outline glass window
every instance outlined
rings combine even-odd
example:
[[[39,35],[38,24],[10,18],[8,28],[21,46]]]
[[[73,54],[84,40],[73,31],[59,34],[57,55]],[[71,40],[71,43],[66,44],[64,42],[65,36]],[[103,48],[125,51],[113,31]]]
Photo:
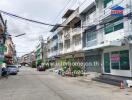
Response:
[[[120,69],[123,70],[130,70],[129,59],[129,51],[127,50],[123,51],[120,51]]]
[[[112,52],[111,55],[111,65],[112,69],[119,69],[120,58],[120,54],[117,50],[116,52]]]
[[[105,33],[106,34],[116,31],[117,31],[124,28],[123,17],[118,17],[120,18],[117,18],[112,21],[111,22],[110,24],[106,24],[104,29]]]
[[[95,40],[97,35],[96,32],[88,32],[87,35],[87,41],[90,41]]]
[[[124,25],[125,24],[121,23],[119,24],[114,26],[114,31],[116,31],[122,29],[123,29]]]
[[[70,38],[69,40],[65,40],[65,47],[66,49],[70,48]]]
[[[112,24],[108,24],[110,25],[106,25],[105,28],[105,34],[107,34],[113,32],[114,30],[113,26],[115,25]]]
[[[104,0],[104,8],[106,8],[109,3],[113,1],[111,0]]]

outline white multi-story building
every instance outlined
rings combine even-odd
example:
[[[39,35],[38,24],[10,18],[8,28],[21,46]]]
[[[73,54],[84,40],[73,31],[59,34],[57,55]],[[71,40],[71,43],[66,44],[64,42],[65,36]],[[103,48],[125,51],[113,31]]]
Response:
[[[80,60],[78,59],[83,59],[83,54],[81,53],[82,47],[82,28],[80,28],[81,26],[81,22],[79,12],[79,8],[75,9],[77,10],[72,10],[70,9],[64,14],[62,18],[64,19],[62,20],[64,20],[60,26],[61,26],[60,28],[58,24],[54,27],[53,28],[51,32],[53,32],[53,35],[47,40],[49,40],[48,42],[50,45],[49,53],[49,57],[54,57],[58,55],[60,58],[61,59],[68,60],[74,58]],[[57,50],[51,49],[55,46],[57,47]],[[57,38],[55,39],[52,38],[55,36],[57,36]],[[53,44],[54,46],[52,46]]]
[[[132,36],[132,20],[131,16],[129,17],[128,17],[132,11],[132,0],[87,0],[80,5],[80,7],[75,10],[69,10],[64,14],[63,18],[65,18],[65,21],[60,25],[66,27],[58,27],[56,31],[58,31],[56,33],[58,37],[58,46],[57,55],[61,55],[65,58],[75,58],[79,59],[80,58],[84,58],[87,63],[86,68],[87,71],[91,71],[100,72],[104,74],[122,76],[131,77],[132,75],[132,43],[131,45],[132,41],[131,42]],[[123,13],[124,16],[112,16],[111,13],[111,8],[112,8],[118,5],[122,8],[124,8]],[[51,52],[49,54],[50,58],[51,57],[55,55],[50,55],[53,53]],[[51,38],[50,43],[53,42]],[[52,51],[52,48],[49,50]]]
[[[93,0],[89,6],[87,4],[88,1],[85,2],[80,8],[80,14],[82,18],[82,27],[85,27],[83,33],[84,38],[83,40],[84,46],[83,50],[86,52],[85,55],[85,59],[86,59],[88,63],[89,61],[88,66],[93,66],[100,67],[100,69],[103,74],[107,74],[114,75],[130,77],[132,76],[132,71],[131,73],[132,67],[132,60],[131,62],[132,54],[131,36],[132,32],[132,23],[131,25],[132,20],[127,17],[123,17],[129,15],[131,12],[131,0]],[[111,8],[115,6],[117,5],[124,8],[124,11],[123,9],[124,16],[112,16],[111,13]]]

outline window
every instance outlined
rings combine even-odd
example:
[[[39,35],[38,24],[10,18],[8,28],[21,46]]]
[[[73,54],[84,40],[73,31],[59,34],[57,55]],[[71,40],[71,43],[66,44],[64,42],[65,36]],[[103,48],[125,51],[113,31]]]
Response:
[[[123,70],[130,70],[129,59],[129,51],[127,50],[123,51],[120,51],[120,69]]]
[[[111,24],[106,26],[105,27],[105,34],[107,34],[113,32],[114,30],[113,26],[115,25]]]
[[[105,33],[106,34],[116,31],[117,31],[124,28],[123,17],[118,17],[120,18],[114,19],[113,22],[112,20],[110,24],[106,24],[104,29]]]
[[[73,44],[76,46],[80,44],[81,44],[81,35],[79,34],[80,35],[73,36]]]
[[[87,35],[87,41],[90,41],[95,40],[97,35],[96,32],[88,32]]]
[[[119,31],[117,30],[123,29],[124,25],[123,23],[120,23],[114,26],[114,31]]]
[[[59,43],[59,49],[62,50],[63,50],[63,43]]]
[[[70,38],[69,40],[65,40],[65,47],[66,49],[70,48]]]
[[[122,50],[124,51],[120,51],[112,52],[111,55],[111,65],[112,69],[116,69],[125,70],[130,70],[129,59],[129,51],[127,50]]]
[[[104,8],[105,8],[111,3],[112,3],[113,0],[104,0]]]

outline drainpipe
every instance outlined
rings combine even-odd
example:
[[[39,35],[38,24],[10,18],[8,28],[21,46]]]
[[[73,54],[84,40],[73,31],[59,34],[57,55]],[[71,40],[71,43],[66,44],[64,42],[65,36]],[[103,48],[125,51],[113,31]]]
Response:
[[[129,59],[130,59],[132,58],[132,44],[129,43],[130,54],[128,55],[130,55]],[[131,79],[132,81],[132,61],[130,60],[128,61],[130,61],[130,64],[131,68],[130,66],[131,76],[130,75]],[[130,0],[130,14],[131,17],[132,10],[132,1]],[[130,26],[131,29],[130,29],[132,32],[132,18],[130,17],[131,19],[131,24],[130,22],[131,26],[130,24],[131,28]]]
[[[129,44],[129,48],[130,54],[128,55],[130,55],[129,59],[130,63],[130,66],[131,76],[130,76],[132,80],[132,61],[130,60],[132,57],[132,44]]]

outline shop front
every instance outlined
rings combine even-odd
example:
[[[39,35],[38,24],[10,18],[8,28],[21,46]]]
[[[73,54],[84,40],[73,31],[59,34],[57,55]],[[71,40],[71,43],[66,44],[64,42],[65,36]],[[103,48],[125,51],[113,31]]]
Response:
[[[131,67],[130,63],[131,59],[130,52],[130,47],[128,46],[122,46],[120,47],[113,47],[104,49],[103,54],[103,73],[106,74],[114,75],[119,76],[129,77],[131,76],[130,65]]]
[[[86,51],[85,54],[85,70],[88,72],[96,72],[101,73],[101,58],[102,52],[99,50],[96,50],[92,51]]]

